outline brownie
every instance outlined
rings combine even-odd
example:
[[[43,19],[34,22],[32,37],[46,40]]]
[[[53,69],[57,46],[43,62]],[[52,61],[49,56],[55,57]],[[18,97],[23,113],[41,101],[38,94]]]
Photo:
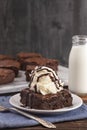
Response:
[[[3,60],[9,59],[13,59],[13,57],[9,55],[0,54],[0,61]]]
[[[67,87],[64,88],[63,85],[63,81],[62,83],[58,76],[56,72],[52,69],[48,67],[44,66],[37,66],[29,75],[30,80],[29,84],[29,88],[21,90],[20,95],[20,101],[23,105],[24,106],[26,107],[27,106],[32,109],[36,109],[51,110],[67,107],[72,105],[72,96]]]
[[[30,58],[25,60],[23,64],[22,64],[22,68],[24,68],[23,70],[26,70],[25,75],[26,75],[26,81],[30,81],[30,78],[29,75],[31,72],[36,66],[46,66],[52,68],[56,72],[58,71],[58,64],[59,63],[58,60],[55,59],[47,59],[47,58]],[[26,69],[25,68],[26,68]]]
[[[23,106],[27,106],[27,103],[29,99],[29,89],[27,88],[22,90],[21,90],[20,94],[21,98],[20,100],[23,105]]]
[[[49,67],[56,71],[58,71],[58,67],[59,61],[55,59],[53,59],[45,58],[45,66]]]
[[[21,52],[17,54],[17,59],[20,63],[21,65],[21,70],[25,70],[23,64],[21,63],[23,63],[25,59],[30,58],[38,58],[42,57],[42,55],[38,53],[30,52]]]
[[[26,66],[28,65],[33,66],[31,65],[36,66],[40,66],[45,65],[45,58],[40,58],[35,57],[31,58],[28,58],[24,60],[21,64],[22,68],[22,70],[26,70]]]
[[[20,101],[23,105],[24,106],[28,106],[29,108],[36,109],[50,110],[62,108],[72,106],[72,97],[70,93],[67,89],[64,89],[59,92],[58,92],[55,94],[51,94],[43,95],[39,93],[36,93],[32,91],[27,88],[25,89],[23,89],[20,93],[20,97],[21,97]]]
[[[26,70],[26,66],[29,65],[31,66],[29,67],[33,68],[34,67],[30,67],[33,65],[34,66],[46,66],[51,68],[56,71],[58,71],[58,67],[59,61],[55,59],[51,59],[43,57],[42,56],[41,54],[37,53],[23,52],[21,52],[17,54],[17,60],[20,62],[21,66],[21,70]]]
[[[26,81],[30,81],[30,79],[31,79],[29,75],[31,72],[36,66],[37,65],[28,65],[27,64],[25,73],[26,77]]]
[[[15,77],[15,75],[14,71],[10,70],[11,69],[6,69],[0,68],[0,86],[1,84],[5,84],[9,83],[13,81]]]
[[[0,68],[5,68],[13,70],[15,74],[15,78],[16,77],[18,76],[18,72],[20,68],[20,63],[18,61],[14,60],[4,60],[0,61]]]
[[[27,52],[21,52],[17,54],[17,58],[19,59],[23,59],[35,57],[42,57],[41,54],[32,52],[33,53]]]

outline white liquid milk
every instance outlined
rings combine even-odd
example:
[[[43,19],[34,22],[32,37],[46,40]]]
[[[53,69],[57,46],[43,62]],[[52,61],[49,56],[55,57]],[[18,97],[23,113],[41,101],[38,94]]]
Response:
[[[72,47],[69,58],[69,89],[73,92],[80,94],[87,94],[87,44],[83,45],[72,46]]]

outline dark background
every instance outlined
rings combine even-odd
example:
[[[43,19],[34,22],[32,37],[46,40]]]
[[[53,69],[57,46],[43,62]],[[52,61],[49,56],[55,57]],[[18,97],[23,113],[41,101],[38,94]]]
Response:
[[[71,40],[73,35],[78,34],[87,34],[87,0],[0,0],[0,53],[3,54],[10,54],[14,56],[19,52],[21,51],[30,52],[36,52],[41,53],[44,57],[59,59],[60,63],[66,66],[68,65],[68,59],[70,50],[72,45],[72,41]]]

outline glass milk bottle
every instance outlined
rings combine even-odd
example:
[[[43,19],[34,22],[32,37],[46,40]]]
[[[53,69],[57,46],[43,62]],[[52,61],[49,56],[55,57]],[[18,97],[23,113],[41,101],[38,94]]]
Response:
[[[85,35],[76,35],[72,37],[72,46],[69,57],[69,89],[73,92],[80,95],[85,94],[87,94],[87,36]]]

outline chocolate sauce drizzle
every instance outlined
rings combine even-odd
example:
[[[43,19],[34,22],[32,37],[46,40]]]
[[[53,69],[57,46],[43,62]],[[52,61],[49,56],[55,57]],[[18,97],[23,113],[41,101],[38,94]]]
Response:
[[[49,75],[49,73],[44,74],[40,75],[37,79],[37,82],[39,82],[39,80],[41,77]]]
[[[36,69],[31,72],[31,82],[30,81],[29,88],[31,88],[31,84],[32,83],[35,75],[35,72],[39,72],[44,70],[47,70],[48,72],[37,77],[37,82],[39,82],[39,80],[42,77],[47,75],[49,75],[49,76],[52,82],[54,82],[57,89],[59,89],[60,86],[61,86],[60,82],[59,82],[59,78],[57,77],[57,74],[54,71],[53,72],[52,69],[44,66],[40,66],[35,68]],[[35,88],[35,92],[37,92],[37,86],[36,85],[35,86],[33,86]],[[52,75],[51,75],[52,72]],[[53,75],[53,76],[52,76]]]

